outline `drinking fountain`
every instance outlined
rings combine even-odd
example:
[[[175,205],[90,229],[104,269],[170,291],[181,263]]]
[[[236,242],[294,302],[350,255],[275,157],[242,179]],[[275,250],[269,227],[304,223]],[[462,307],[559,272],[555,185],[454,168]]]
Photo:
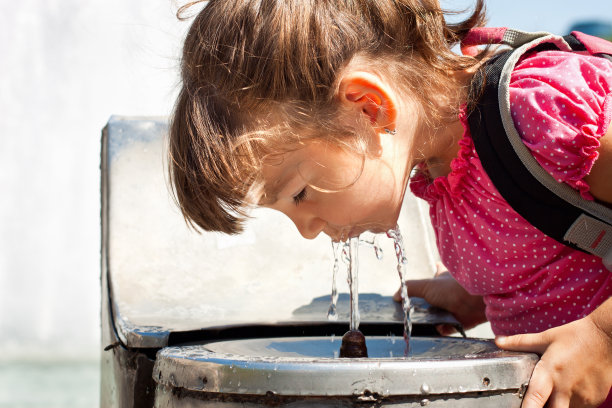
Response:
[[[167,118],[112,116],[102,131],[101,188],[101,266],[102,300],[101,407],[282,407],[347,406],[442,407],[519,407],[537,355],[500,351],[491,340],[437,336],[436,325],[449,323],[461,331],[461,327],[451,314],[427,304],[423,299],[411,298],[414,309],[409,353],[403,337],[403,309],[390,297],[399,287],[393,243],[384,238],[379,241],[385,255],[381,261],[367,244],[361,246],[359,264],[361,330],[366,338],[368,358],[345,358],[340,356],[341,336],[348,330],[349,302],[342,269],[337,280],[339,291],[337,321],[327,320],[332,281],[333,252],[329,238],[321,236],[311,241],[303,239],[286,216],[267,209],[255,209],[244,233],[234,236],[189,229],[171,196],[167,172],[166,144]],[[408,278],[424,278],[432,275],[437,257],[425,205],[407,195],[398,221],[405,239]]]

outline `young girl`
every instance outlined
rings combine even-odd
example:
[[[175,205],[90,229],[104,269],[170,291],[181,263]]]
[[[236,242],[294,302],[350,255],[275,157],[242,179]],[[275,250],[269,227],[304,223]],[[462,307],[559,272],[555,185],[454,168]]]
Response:
[[[313,238],[322,232],[339,241],[366,231],[383,232],[395,226],[406,188],[429,202],[440,255],[449,272],[429,281],[410,282],[411,293],[450,310],[468,327],[489,319],[501,348],[541,353],[525,398],[524,407],[612,407],[612,398],[605,402],[612,384],[612,277],[598,258],[561,245],[532,227],[502,199],[481,167],[465,118],[473,101],[468,90],[473,77],[492,52],[486,49],[475,56],[459,56],[450,49],[484,21],[483,0],[477,1],[474,13],[463,23],[447,25],[437,0],[211,0],[195,19],[185,41],[182,63],[182,87],[170,128],[170,172],[176,196],[187,222],[206,230],[238,233],[251,205],[263,205],[286,213],[304,237]],[[542,51],[524,56],[513,73],[510,94],[514,121],[526,145],[542,166],[559,180],[580,191],[584,199],[612,203],[612,132],[609,125],[612,114],[612,63],[602,58],[557,51]]]

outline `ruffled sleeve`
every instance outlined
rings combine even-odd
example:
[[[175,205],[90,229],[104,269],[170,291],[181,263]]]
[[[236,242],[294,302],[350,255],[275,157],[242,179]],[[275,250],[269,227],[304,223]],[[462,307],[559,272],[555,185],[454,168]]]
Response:
[[[612,63],[602,58],[557,51],[547,51],[528,56],[518,63],[511,77],[510,90],[511,111],[514,123],[525,144],[540,164],[559,182],[564,182],[580,192],[583,198],[592,200],[588,185],[584,180],[598,157],[599,138],[606,133],[612,118]]]

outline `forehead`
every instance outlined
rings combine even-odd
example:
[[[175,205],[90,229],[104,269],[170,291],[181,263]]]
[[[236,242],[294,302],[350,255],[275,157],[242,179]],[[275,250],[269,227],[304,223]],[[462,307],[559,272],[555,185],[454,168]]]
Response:
[[[352,183],[359,174],[362,168],[363,159],[362,155],[348,152],[334,143],[322,141],[313,141],[305,143],[302,147],[277,154],[271,155],[262,162],[262,183],[259,204],[264,205],[276,201],[278,193],[290,182],[299,177],[304,182],[321,191],[333,191],[343,188]]]
[[[304,161],[308,154],[308,144],[304,146],[286,150],[287,151],[272,154],[267,156],[263,161],[261,170],[262,180],[262,184],[260,187],[260,196],[258,201],[259,205],[263,205],[270,204],[276,201],[277,195],[290,178],[294,177],[298,171],[299,164]]]

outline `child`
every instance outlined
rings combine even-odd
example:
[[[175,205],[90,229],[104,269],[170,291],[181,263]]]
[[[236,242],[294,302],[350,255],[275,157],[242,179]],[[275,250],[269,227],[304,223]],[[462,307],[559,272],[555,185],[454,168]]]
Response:
[[[448,25],[436,0],[211,0],[195,19],[185,41],[182,63],[182,86],[170,128],[170,173],[177,201],[190,226],[237,234],[250,206],[263,205],[286,213],[304,237],[313,238],[322,232],[339,241],[366,231],[383,232],[395,226],[406,187],[429,202],[441,258],[450,271],[431,281],[411,284],[411,293],[452,310],[468,327],[489,318],[497,336],[497,343],[502,348],[541,353],[525,398],[524,407],[612,406],[612,399],[604,402],[612,384],[612,276],[598,258],[568,248],[547,237],[526,222],[498,194],[481,167],[465,119],[468,107],[474,102],[468,91],[472,78],[491,53],[487,48],[475,56],[462,56],[450,51],[471,29],[484,24],[483,0],[477,0],[474,13],[463,23]],[[612,64],[605,59],[555,51],[528,54],[516,67],[511,84],[512,115],[525,143],[544,168],[588,198],[612,204],[612,132],[609,127],[612,111]]]

